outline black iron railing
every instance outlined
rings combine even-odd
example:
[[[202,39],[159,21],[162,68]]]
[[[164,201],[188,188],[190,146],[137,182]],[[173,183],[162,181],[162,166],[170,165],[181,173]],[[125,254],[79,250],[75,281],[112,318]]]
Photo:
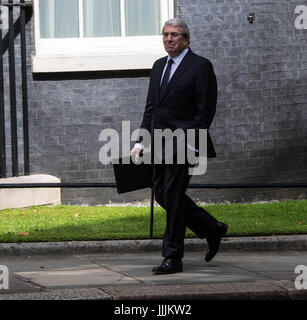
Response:
[[[8,8],[8,32],[3,36],[3,31],[0,27],[0,178],[7,177],[7,164],[5,124],[5,103],[4,80],[3,57],[6,52],[8,52],[9,74],[10,127],[11,139],[10,143],[11,147],[11,156],[12,176],[18,176],[19,170],[18,140],[17,111],[16,73],[15,40],[18,35],[20,35],[21,69],[22,92],[23,138],[24,175],[30,175],[29,156],[29,137],[28,114],[28,99],[26,53],[26,43],[25,28],[26,24],[30,19],[32,15],[32,4],[24,0],[20,0],[20,3],[14,3],[13,0],[3,1],[0,0],[0,8],[4,6]],[[14,13],[16,7],[20,10],[18,19],[14,22]]]

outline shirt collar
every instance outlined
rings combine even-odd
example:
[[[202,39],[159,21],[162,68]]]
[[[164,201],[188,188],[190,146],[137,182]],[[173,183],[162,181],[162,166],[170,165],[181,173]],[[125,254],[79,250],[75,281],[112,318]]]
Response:
[[[179,65],[182,60],[189,50],[189,48],[185,48],[179,55],[173,58],[172,59],[169,55],[167,61],[168,62],[171,58],[177,66],[178,65]]]

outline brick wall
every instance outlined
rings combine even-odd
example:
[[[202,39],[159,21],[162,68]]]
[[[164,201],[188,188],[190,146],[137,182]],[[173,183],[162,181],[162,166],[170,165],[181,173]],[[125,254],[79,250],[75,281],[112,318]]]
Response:
[[[178,1],[178,12],[191,24],[193,49],[202,55],[209,57],[214,64],[219,84],[219,95],[218,110],[212,128],[219,156],[217,160],[210,164],[208,172],[201,181],[236,182],[285,182],[306,181],[307,175],[306,158],[307,126],[306,118],[307,88],[306,70],[307,66],[306,55],[307,48],[306,44],[307,30],[298,30],[294,29],[295,6],[301,4],[296,1],[279,1],[273,5],[270,1],[261,1],[257,4],[250,5],[248,1],[191,1],[188,6],[186,1]],[[290,190],[245,190],[227,191],[223,190],[218,192],[213,190],[211,199],[215,201],[222,197],[228,200],[229,195],[239,201],[306,196],[306,192]],[[247,20],[248,13],[255,13],[255,22],[251,25]],[[197,192],[200,199],[204,192]]]
[[[281,0],[276,4],[263,0],[250,5],[248,0],[176,0],[176,15],[186,20],[191,30],[191,50],[210,59],[214,66],[219,84],[218,107],[211,131],[218,155],[217,159],[210,159],[207,173],[200,177],[193,177],[192,182],[210,183],[307,182],[307,30],[296,30],[294,26],[295,8],[301,2]],[[98,154],[103,143],[98,140],[100,130],[107,128],[121,129],[121,121],[130,120],[132,131],[140,124],[145,103],[148,83],[148,72],[89,73],[46,75],[32,77],[29,64],[31,168],[31,173],[46,173],[54,175],[65,181],[91,181],[114,182],[112,166],[105,167],[99,162]],[[227,202],[306,198],[306,190],[229,189],[225,190],[189,190],[189,194],[195,199],[208,202]],[[114,189],[63,189],[63,203],[76,204],[99,204],[149,199],[149,192],[135,192],[119,196]],[[34,53],[32,21],[28,26],[28,54]],[[248,13],[255,13],[255,22],[251,25],[247,20]]]

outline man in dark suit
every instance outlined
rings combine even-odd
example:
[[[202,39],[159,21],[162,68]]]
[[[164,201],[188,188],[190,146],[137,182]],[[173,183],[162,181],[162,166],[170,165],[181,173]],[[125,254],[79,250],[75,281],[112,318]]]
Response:
[[[193,129],[198,133],[200,129],[209,129],[216,110],[217,90],[217,84],[213,67],[210,61],[193,53],[189,48],[190,38],[189,29],[183,20],[176,18],[166,22],[163,28],[163,43],[168,56],[155,61],[151,72],[147,100],[141,128],[146,129],[150,132],[154,129],[168,129],[172,130],[181,129],[185,132],[189,129]],[[153,180],[155,199],[166,211],[166,228],[163,240],[162,254],[164,258],[161,264],[152,270],[154,274],[167,274],[183,271],[182,259],[184,252],[184,238],[187,225],[199,238],[206,238],[209,249],[205,257],[207,263],[213,258],[219,249],[221,238],[225,236],[227,231],[227,225],[218,221],[205,210],[197,205],[185,194],[191,177],[187,161],[183,164],[169,164],[164,161],[162,164],[154,164]],[[215,157],[215,150],[208,132],[207,141],[207,157]],[[130,153],[138,160],[143,148],[142,143],[136,143]],[[192,148],[197,153],[202,142],[196,134],[196,143],[193,148],[185,143],[186,148]],[[162,149],[163,155],[166,150]]]

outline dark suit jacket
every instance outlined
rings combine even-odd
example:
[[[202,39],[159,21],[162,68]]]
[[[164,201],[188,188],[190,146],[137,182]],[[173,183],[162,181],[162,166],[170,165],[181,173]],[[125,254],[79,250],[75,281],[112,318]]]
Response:
[[[161,58],[154,63],[151,73],[146,105],[141,128],[147,129],[150,133],[152,122],[154,129],[164,129],[168,128],[172,130],[179,128],[184,130],[189,129],[209,129],[216,111],[217,91],[217,83],[215,74],[211,62],[205,58],[195,54],[189,48],[189,50],[174,73],[168,85],[165,95],[160,97],[160,83],[162,74],[168,57]],[[207,150],[207,157],[215,157],[216,155],[212,141],[208,131]],[[198,138],[194,146],[198,149]]]

